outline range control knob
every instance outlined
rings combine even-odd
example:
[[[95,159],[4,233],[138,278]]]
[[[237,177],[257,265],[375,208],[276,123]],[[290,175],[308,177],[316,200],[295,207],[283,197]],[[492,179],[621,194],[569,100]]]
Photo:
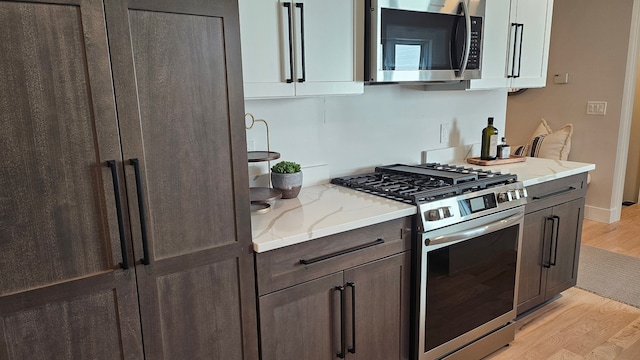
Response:
[[[426,212],[425,213],[425,217],[427,221],[436,221],[444,219],[451,217],[453,217],[453,215],[451,211],[451,207],[441,207],[439,208],[430,210]]]
[[[519,189],[521,199],[522,198],[527,198],[528,196],[527,192],[525,188],[521,188],[523,189]]]

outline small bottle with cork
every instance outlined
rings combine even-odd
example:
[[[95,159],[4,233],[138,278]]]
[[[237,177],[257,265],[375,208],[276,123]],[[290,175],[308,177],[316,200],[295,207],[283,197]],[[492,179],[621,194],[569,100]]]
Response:
[[[497,157],[500,159],[509,159],[510,157],[510,151],[511,153],[510,145],[507,144],[506,139],[505,137],[502,137],[501,142],[501,144],[497,146]]]

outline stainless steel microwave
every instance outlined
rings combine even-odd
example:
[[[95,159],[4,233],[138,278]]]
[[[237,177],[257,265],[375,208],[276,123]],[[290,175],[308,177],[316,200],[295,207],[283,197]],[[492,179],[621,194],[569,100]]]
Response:
[[[485,0],[366,0],[365,33],[365,78],[367,82],[398,82],[403,83],[440,82],[454,82],[480,78],[483,36],[483,21],[485,10]]]

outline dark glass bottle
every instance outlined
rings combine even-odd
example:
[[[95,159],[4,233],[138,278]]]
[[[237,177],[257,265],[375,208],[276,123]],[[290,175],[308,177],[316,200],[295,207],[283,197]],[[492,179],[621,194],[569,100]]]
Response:
[[[489,116],[488,121],[488,125],[482,131],[481,154],[481,160],[495,160],[497,156],[498,135],[498,131],[493,125],[494,118]]]

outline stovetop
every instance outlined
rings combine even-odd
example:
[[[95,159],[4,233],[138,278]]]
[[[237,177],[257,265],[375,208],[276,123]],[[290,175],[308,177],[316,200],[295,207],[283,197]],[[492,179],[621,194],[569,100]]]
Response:
[[[399,164],[376,167],[375,172],[350,176],[341,177],[332,179],[332,183],[380,196],[416,205],[477,191],[497,186],[511,184],[517,181],[517,176],[513,174],[503,174],[499,172],[488,171],[460,166],[435,163],[417,165],[407,165]]]

